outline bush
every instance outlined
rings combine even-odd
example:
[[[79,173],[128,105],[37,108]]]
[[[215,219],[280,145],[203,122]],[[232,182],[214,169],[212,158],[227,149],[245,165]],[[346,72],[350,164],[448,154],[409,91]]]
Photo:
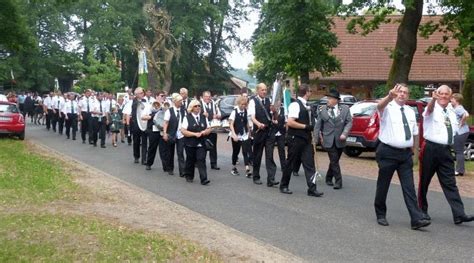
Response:
[[[419,99],[424,97],[424,88],[423,86],[415,85],[409,85],[410,93],[410,99]],[[386,86],[386,84],[379,84],[381,85],[377,85],[374,90],[374,97],[376,98],[380,98],[385,97],[388,93],[389,89]]]

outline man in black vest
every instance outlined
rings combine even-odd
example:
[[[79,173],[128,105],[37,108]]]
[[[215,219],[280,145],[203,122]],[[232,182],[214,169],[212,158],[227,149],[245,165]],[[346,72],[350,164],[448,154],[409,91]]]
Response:
[[[204,91],[202,95],[202,103],[201,110],[204,115],[208,120],[211,124],[214,119],[219,120],[221,116],[218,108],[215,102],[211,99],[211,95],[210,91]],[[211,169],[220,170],[220,169],[217,165],[217,133],[213,130],[208,137],[210,141],[211,141],[213,145],[212,149],[209,150]]]
[[[143,98],[144,92],[141,87],[137,87],[134,92],[135,96],[130,108],[124,110],[124,114],[127,114],[127,121],[126,121],[132,135],[133,143],[133,154],[135,163],[139,163],[140,153],[140,144],[142,147],[141,152],[142,160],[142,164],[146,165],[147,138],[142,130],[138,127],[137,112],[137,107],[141,107],[143,102],[145,102]]]
[[[310,196],[319,197],[323,195],[323,193],[316,190],[316,172],[314,160],[314,152],[312,142],[312,137],[313,125],[310,120],[309,110],[306,108],[306,104],[311,94],[311,90],[308,84],[302,84],[298,90],[298,99],[290,104],[289,108],[287,126],[288,124],[289,147],[288,151],[287,164],[284,169],[280,187],[280,192],[287,194],[293,194],[288,188],[293,168],[295,165],[301,163],[304,169],[308,187],[307,194]]]
[[[181,132],[179,131],[181,123],[185,115],[182,114],[181,109],[182,98],[179,94],[175,93],[172,95],[173,105],[166,111],[164,116],[163,135],[163,141],[160,147],[160,155],[162,159],[163,169],[166,172],[170,175],[174,175],[174,161],[175,145],[178,149],[178,140],[180,140],[182,136]],[[184,165],[185,167],[184,159],[178,158],[179,169],[179,173],[181,177],[184,175]],[[184,145],[180,144],[181,148],[179,150],[184,151]]]
[[[262,184],[260,177],[260,166],[264,148],[265,148],[265,162],[267,173],[267,186],[271,187],[280,183],[275,181],[276,165],[273,158],[273,153],[275,138],[275,134],[273,126],[277,122],[272,120],[270,109],[270,102],[269,98],[266,98],[267,88],[264,83],[259,83],[256,88],[257,90],[257,96],[250,100],[248,112],[254,126],[253,131],[254,131],[253,160],[253,180],[255,184]]]

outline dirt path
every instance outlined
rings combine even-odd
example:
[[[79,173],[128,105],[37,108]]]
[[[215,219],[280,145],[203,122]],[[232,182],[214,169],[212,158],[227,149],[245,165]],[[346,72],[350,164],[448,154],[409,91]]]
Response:
[[[92,194],[85,200],[79,200],[73,203],[57,202],[52,204],[44,209],[53,212],[82,215],[102,218],[117,224],[121,224],[133,228],[180,236],[184,239],[196,242],[221,255],[225,262],[304,262],[301,258],[273,246],[264,243],[252,237],[195,212],[116,178],[84,163],[68,157],[44,145],[29,142],[29,148],[36,153],[41,154],[48,153],[48,157],[60,160],[64,165],[65,170],[71,174],[76,182]]]

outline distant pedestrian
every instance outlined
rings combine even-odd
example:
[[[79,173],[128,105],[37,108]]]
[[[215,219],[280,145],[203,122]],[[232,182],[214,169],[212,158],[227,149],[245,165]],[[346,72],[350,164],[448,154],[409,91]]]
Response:
[[[458,130],[455,134],[454,139],[454,145],[453,145],[455,153],[456,159],[456,165],[455,176],[463,176],[465,172],[464,159],[464,150],[466,141],[469,135],[469,127],[466,121],[469,116],[469,114],[464,108],[462,104],[463,100],[462,94],[454,93],[451,99],[451,104],[454,109],[458,123]]]

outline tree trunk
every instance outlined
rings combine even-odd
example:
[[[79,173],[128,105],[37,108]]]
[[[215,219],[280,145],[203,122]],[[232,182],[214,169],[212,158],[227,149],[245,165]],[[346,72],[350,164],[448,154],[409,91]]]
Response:
[[[397,83],[408,83],[410,70],[417,45],[417,34],[420,22],[422,17],[423,5],[424,0],[413,0],[411,6],[406,6],[405,13],[398,29],[397,40],[393,56],[393,60],[387,83],[387,90],[392,88]]]
[[[300,78],[301,84],[309,84],[310,82],[309,75],[309,71],[305,71],[300,73]]]

